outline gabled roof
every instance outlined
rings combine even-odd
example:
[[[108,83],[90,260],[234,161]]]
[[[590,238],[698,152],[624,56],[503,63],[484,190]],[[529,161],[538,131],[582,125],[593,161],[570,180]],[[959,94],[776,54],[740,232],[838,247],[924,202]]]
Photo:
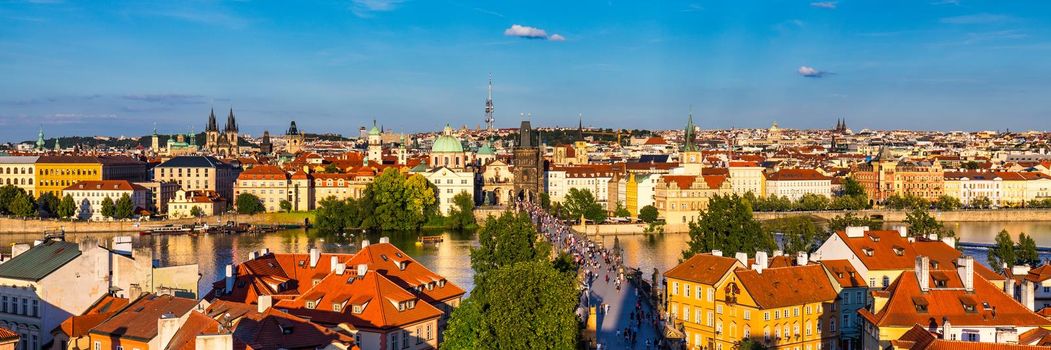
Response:
[[[1004,343],[976,342],[940,339],[937,335],[933,334],[917,323],[898,339],[890,341],[895,348],[903,348],[913,350],[1029,350],[1046,349],[1046,347]]]
[[[305,293],[295,298],[278,301],[274,307],[288,310],[292,314],[308,318],[315,322],[333,325],[347,322],[357,328],[382,329],[394,328],[437,318],[443,313],[427,302],[417,301],[413,307],[399,310],[397,303],[418,300],[414,294],[402,288],[380,273],[370,270],[363,276],[358,276],[357,271],[347,270],[341,275],[333,273]],[[353,313],[353,306],[356,302],[365,305],[360,313]],[[314,308],[308,308],[307,302],[313,304]],[[339,305],[340,309],[335,311],[335,305]]]
[[[734,271],[743,286],[760,308],[778,308],[788,306],[822,302],[830,302],[835,300],[837,294],[826,274],[823,267],[819,265],[805,265],[801,266],[784,267],[764,269],[760,272],[756,270],[740,269]]]
[[[0,265],[0,277],[32,281],[38,281],[49,275],[82,254],[77,244],[63,241],[46,241],[31,248]]]
[[[219,332],[221,328],[219,322],[197,311],[191,311],[184,323],[173,336],[165,350],[196,350],[196,339],[198,335],[211,334],[215,334]]]
[[[986,327],[1005,326],[1028,327],[1051,326],[1051,322],[1029,310],[977,273],[973,274],[973,292],[965,291],[959,275],[956,270],[931,270],[930,291],[921,292],[915,271],[905,271],[885,291],[888,298],[882,309],[873,314],[861,314],[878,326],[910,326],[915,324],[928,325],[932,320],[939,325],[947,318],[954,327],[982,326]],[[924,302],[927,311],[917,311],[916,302]],[[975,304],[975,311],[965,311],[964,303]],[[936,279],[944,280],[945,287],[933,287]]]
[[[140,185],[132,183],[126,180],[90,180],[86,181],[81,181],[63,189],[63,191],[79,191],[83,190],[98,191],[146,191],[147,189]]]
[[[57,330],[61,330],[66,335],[74,338],[85,335],[89,330],[108,318],[129,304],[129,300],[125,298],[119,298],[107,295],[103,297],[98,301],[82,315],[75,315],[68,318],[61,323]]]
[[[163,315],[170,313],[176,317],[180,317],[188,312],[197,304],[197,300],[166,295],[145,294],[130,305],[97,326],[91,329],[90,333],[104,335],[119,338],[127,337],[139,340],[148,341],[157,336],[158,330],[158,320]]]
[[[369,245],[354,255],[348,263],[348,268],[355,268],[360,264],[367,264],[369,269],[377,271],[406,290],[419,289],[421,299],[431,303],[439,302],[464,295],[465,291],[460,287],[448,281],[444,277],[433,272],[410,257],[391,243],[379,243]],[[439,286],[438,281],[445,281]],[[404,269],[399,265],[404,263]]]
[[[713,255],[707,254],[697,254],[669,270],[664,273],[665,278],[672,278],[709,285],[713,285],[723,278],[734,266],[743,267],[737,259]]]
[[[839,260],[823,260],[819,262],[829,273],[834,280],[843,288],[849,288],[868,287],[863,276],[855,270],[848,260],[841,259]]]
[[[258,350],[303,349],[324,349],[334,342],[346,346],[348,350],[358,350],[353,337],[316,324],[307,319],[302,318],[270,307],[256,319],[245,320],[239,321],[235,333],[237,340],[244,343],[249,349]]]
[[[778,171],[767,175],[767,181],[799,181],[822,180],[830,180],[831,178],[822,174],[814,169],[782,169]]]
[[[862,237],[848,237],[844,231],[837,231],[837,235],[869,270],[902,270],[914,267],[916,254],[912,245],[896,231],[890,230],[867,230]]]

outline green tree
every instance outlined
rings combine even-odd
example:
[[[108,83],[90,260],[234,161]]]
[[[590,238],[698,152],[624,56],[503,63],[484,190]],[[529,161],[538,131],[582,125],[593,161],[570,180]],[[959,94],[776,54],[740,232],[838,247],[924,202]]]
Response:
[[[342,172],[340,168],[334,164],[330,163],[325,166],[324,171],[327,173],[331,173],[333,174]]]
[[[59,217],[65,218],[69,218],[76,214],[77,206],[70,194],[66,194],[63,198],[57,209],[57,213]]]
[[[37,208],[46,213],[47,216],[52,217],[58,217],[58,208],[61,201],[58,197],[51,193],[44,193],[37,198]]]
[[[510,349],[514,350],[539,349],[573,349],[577,347],[579,331],[578,322],[574,312],[578,305],[577,293],[572,275],[560,272],[545,260],[519,263],[491,271],[479,281],[471,295],[460,307],[453,311],[443,345],[446,349]]]
[[[544,210],[548,210],[551,209],[551,205],[552,205],[551,201],[550,196],[547,192],[541,192],[539,196],[540,196],[540,202],[541,206]]]
[[[909,226],[908,232],[910,236],[917,237],[925,237],[931,234],[936,234],[939,239],[944,236],[953,237],[955,236],[954,232],[944,229],[943,224],[930,215],[925,209],[913,209],[906,213],[906,222]]]
[[[467,192],[462,192],[453,197],[453,207],[450,209],[446,224],[449,228],[458,230],[468,228],[472,228],[476,226],[476,221],[473,213],[474,205],[474,200],[472,195]]]
[[[627,218],[631,216],[631,214],[622,202],[617,202],[616,207],[614,211],[614,216],[617,217],[623,218]]]
[[[828,197],[822,195],[812,194],[805,194],[800,197],[796,205],[797,209],[805,211],[815,211],[828,209],[830,202]]]
[[[598,202],[589,189],[580,190],[576,188],[571,188],[567,194],[563,207],[565,208],[567,217],[564,219],[578,219],[582,216],[588,220],[598,223],[605,221],[606,217],[606,212]]]
[[[776,220],[768,223],[767,228],[771,235],[775,232],[782,233],[782,242],[783,249],[786,253],[793,254],[797,252],[809,252],[814,249],[817,242],[822,241],[826,238],[821,232],[813,220],[806,216],[793,216]]]
[[[1016,251],[1016,265],[1028,265],[1032,267],[1036,267],[1041,264],[1041,260],[1037,250],[1037,246],[1035,240],[1030,236],[1022,232],[1019,237],[1018,244]]]
[[[658,209],[652,205],[647,205],[640,209],[639,214],[639,219],[646,223],[653,223],[657,221],[659,216]]]
[[[471,250],[471,265],[478,276],[495,269],[512,265],[516,263],[546,260],[549,255],[550,247],[538,239],[536,229],[527,214],[507,211],[496,217],[488,217],[484,226],[478,233],[479,246]]]
[[[393,168],[386,168],[374,182],[367,187],[364,196],[364,207],[370,210],[373,215],[367,216],[363,226],[383,230],[411,230],[420,228],[435,212],[437,207],[436,196],[436,188],[421,175],[417,174],[412,175],[407,178],[399,171]]]
[[[8,206],[8,208],[12,214],[21,217],[36,217],[36,209],[32,197],[22,191],[15,196]]]
[[[22,194],[26,194],[24,190],[16,186],[12,185],[5,185],[0,188],[0,214],[11,214],[12,212],[9,208],[18,195]]]
[[[339,200],[331,196],[320,201],[318,207],[315,212],[315,226],[321,233],[332,234],[341,233],[348,229],[360,227],[362,223],[364,211],[361,208],[361,201],[350,198]]]
[[[103,217],[110,218],[114,217],[115,213],[115,202],[108,196],[103,199],[101,207],[101,214]]]
[[[690,239],[687,249],[683,253],[683,260],[687,259],[696,254],[719,250],[728,253],[740,252],[753,253],[758,250],[773,250],[776,245],[772,235],[763,229],[760,223],[754,219],[750,203],[735,195],[717,195],[710,199],[707,210],[700,213],[700,220],[689,223],[689,233]]]
[[[843,184],[843,196],[852,197],[866,197],[867,201],[867,196],[862,185],[858,181],[851,177],[845,177]]]
[[[1008,267],[1018,260],[1015,249],[1015,244],[1006,229],[1004,229],[997,234],[995,238],[995,246],[988,251],[988,262],[991,268],[998,272],[1003,272],[1004,268]]]
[[[279,206],[282,211],[287,212],[291,212],[292,208],[292,203],[289,201],[284,199],[279,202]]]
[[[970,208],[987,209],[992,206],[992,201],[987,197],[982,196],[974,199],[970,201]]]
[[[240,193],[235,200],[236,209],[239,214],[254,214],[263,212],[266,210],[260,198],[250,193]]]
[[[202,217],[204,214],[202,209],[198,206],[193,206],[190,211],[190,215],[194,217]]]
[[[134,213],[134,205],[131,199],[127,193],[125,193],[116,201],[115,205],[113,217],[117,219],[126,219],[131,217]]]
[[[958,210],[958,209],[962,208],[962,204],[958,198],[952,196],[946,195],[940,196],[935,204],[935,208],[939,210],[946,211]]]
[[[830,219],[827,225],[827,231],[832,232],[844,231],[847,227],[855,227],[864,226],[876,229],[879,225],[875,221],[863,216],[857,216],[853,213],[846,213],[846,214],[834,217]]]

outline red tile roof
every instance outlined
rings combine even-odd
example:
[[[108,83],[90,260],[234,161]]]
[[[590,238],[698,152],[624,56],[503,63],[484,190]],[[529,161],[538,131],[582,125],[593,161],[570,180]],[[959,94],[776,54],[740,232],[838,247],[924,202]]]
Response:
[[[713,285],[725,276],[734,266],[741,267],[737,259],[707,254],[697,254],[669,270],[664,273],[665,277],[706,284]]]
[[[461,297],[466,293],[462,288],[448,281],[444,277],[433,272],[410,257],[391,243],[379,243],[369,245],[354,255],[348,263],[348,268],[355,268],[360,264],[367,264],[370,269],[382,272],[384,276],[388,278],[406,290],[419,289],[421,298],[428,302],[433,303]]]
[[[1046,349],[1046,347],[1003,343],[975,342],[948,340],[940,339],[922,326],[917,324],[904,333],[899,339],[890,341],[895,348],[904,348],[912,350],[1027,350]]]
[[[1029,310],[977,273],[973,277],[973,292],[965,291],[959,274],[952,270],[937,270],[931,272],[931,289],[925,293],[920,290],[915,271],[905,271],[886,290],[889,297],[883,308],[874,314],[861,314],[878,326],[910,326],[916,324],[927,325],[932,318],[938,324],[946,317],[954,327],[1011,325],[1019,327],[1051,326],[1051,322]],[[916,300],[921,300],[926,303],[927,311],[921,312],[916,310]],[[965,302],[976,304],[973,312],[966,311],[963,306]],[[934,287],[936,277],[944,281],[946,287]],[[985,307],[986,302],[990,308]]]
[[[837,293],[827,276],[823,267],[819,265],[807,265],[801,266],[770,268],[759,271],[747,269],[739,269],[734,271],[743,286],[760,308],[778,308],[788,306],[822,302],[832,302],[837,297]]]
[[[12,331],[5,327],[0,327],[0,342],[6,343],[14,341],[17,342],[20,338],[18,334]]]
[[[120,298],[109,296],[104,296],[90,308],[81,315],[72,316],[68,318],[60,324],[59,328],[63,333],[72,338],[80,337],[86,334],[89,330],[116,313],[129,304],[129,300],[125,298]]]
[[[65,188],[64,191],[90,190],[95,191],[144,191],[147,189],[140,185],[134,184],[126,180],[89,180],[87,181],[81,181]]]
[[[867,287],[864,277],[856,271],[849,261],[844,259],[845,260],[823,260],[819,263],[824,266],[834,280],[843,288],[848,288]]]
[[[661,177],[661,181],[663,181],[671,185],[673,184],[680,189],[687,189],[691,188],[694,182],[697,178],[697,176],[687,175],[666,175]]]
[[[183,325],[179,329],[173,336],[165,350],[192,350],[196,349],[196,339],[198,335],[211,334],[218,334],[221,328],[219,322],[197,311],[191,311]]]
[[[821,180],[830,180],[830,178],[813,169],[782,169],[778,171],[767,175],[767,181],[798,181]]]
[[[326,348],[331,344],[340,344],[339,348],[346,348],[350,350],[359,350],[358,346],[354,344],[354,339],[351,335],[336,331],[314,323],[309,320],[271,308],[260,315],[258,319],[251,319],[251,322],[239,321],[234,335],[250,349],[257,350],[302,349],[321,349]]]
[[[171,313],[178,317],[187,314],[196,304],[197,300],[166,295],[146,294],[119,312],[90,330],[92,334],[106,335],[117,338],[128,337],[147,341],[154,338],[158,332],[158,318],[167,313]]]
[[[244,171],[238,176],[238,180],[286,180],[289,178],[287,173],[279,167],[271,165],[258,165]]]

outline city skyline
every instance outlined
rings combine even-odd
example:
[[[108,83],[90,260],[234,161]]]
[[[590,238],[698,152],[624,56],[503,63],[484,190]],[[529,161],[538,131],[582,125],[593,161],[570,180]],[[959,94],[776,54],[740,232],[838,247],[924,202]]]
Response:
[[[1051,75],[1051,64],[1040,60],[1051,48],[1046,42],[1050,24],[1029,14],[1047,12],[1049,4],[1037,2],[1008,3],[952,1],[884,3],[787,1],[768,3],[671,2],[636,4],[606,2],[536,5],[368,0],[334,4],[262,4],[247,2],[195,2],[149,6],[132,3],[101,5],[51,1],[12,1],[0,5],[0,16],[13,24],[0,30],[0,92],[0,141],[31,141],[41,125],[47,136],[143,136],[156,124],[162,133],[202,131],[209,107],[223,112],[232,106],[246,134],[279,133],[294,119],[305,132],[352,135],[376,118],[389,130],[414,132],[439,130],[444,124],[484,126],[488,76],[492,73],[495,127],[513,128],[527,112],[536,126],[575,126],[580,112],[585,125],[604,128],[681,129],[690,106],[701,128],[763,128],[775,121],[786,128],[827,129],[843,117],[853,129],[990,130],[1047,130],[1042,123],[1051,108],[1043,82]]]

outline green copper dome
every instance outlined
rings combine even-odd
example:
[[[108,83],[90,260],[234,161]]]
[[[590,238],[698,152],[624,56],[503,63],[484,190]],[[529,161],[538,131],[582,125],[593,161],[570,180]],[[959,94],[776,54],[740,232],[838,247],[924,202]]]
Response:
[[[369,130],[368,134],[371,135],[380,135],[381,133],[379,128],[375,125]]]
[[[437,138],[433,144],[431,152],[434,153],[463,153],[463,147],[459,140],[452,136],[452,128],[447,124],[443,131],[443,135]]]
[[[495,154],[495,150],[487,143],[483,145],[478,149],[477,154],[482,155],[493,155]]]

